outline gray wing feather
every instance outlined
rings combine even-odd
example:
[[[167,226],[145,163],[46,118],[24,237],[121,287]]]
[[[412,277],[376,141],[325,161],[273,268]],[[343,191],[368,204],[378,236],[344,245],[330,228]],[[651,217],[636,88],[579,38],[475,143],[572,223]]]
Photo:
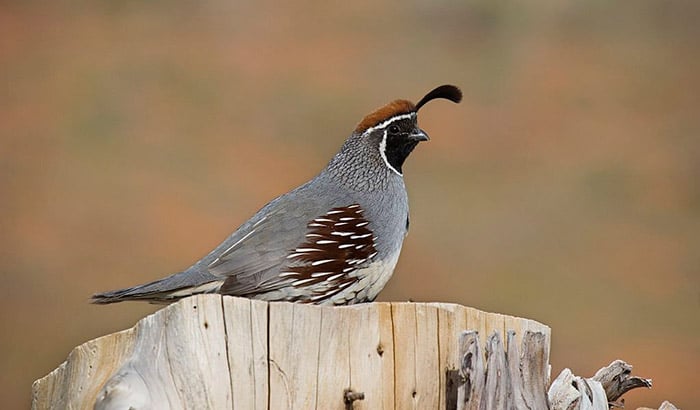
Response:
[[[283,288],[289,282],[278,280],[280,270],[287,262],[286,258],[299,244],[303,243],[309,221],[330,209],[335,201],[327,197],[320,200],[317,195],[313,201],[306,200],[313,194],[302,188],[273,200],[202,261],[207,263],[206,268],[209,273],[226,281],[221,293],[243,296],[253,293],[262,293]]]

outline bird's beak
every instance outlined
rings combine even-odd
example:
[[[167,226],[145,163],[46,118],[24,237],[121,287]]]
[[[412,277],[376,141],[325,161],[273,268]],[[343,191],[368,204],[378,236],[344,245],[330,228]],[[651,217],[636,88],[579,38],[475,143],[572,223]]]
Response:
[[[409,136],[410,139],[418,142],[429,141],[430,139],[428,135],[422,129],[418,128],[416,128]]]

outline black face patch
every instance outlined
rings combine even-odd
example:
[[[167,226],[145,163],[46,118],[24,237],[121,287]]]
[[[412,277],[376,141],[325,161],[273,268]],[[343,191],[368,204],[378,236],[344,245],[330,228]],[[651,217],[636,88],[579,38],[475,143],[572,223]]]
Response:
[[[402,165],[406,159],[417,145],[419,141],[410,137],[411,133],[415,132],[416,127],[415,120],[410,118],[391,123],[385,128],[386,140],[384,150],[384,154],[389,165],[400,174],[402,174]]]

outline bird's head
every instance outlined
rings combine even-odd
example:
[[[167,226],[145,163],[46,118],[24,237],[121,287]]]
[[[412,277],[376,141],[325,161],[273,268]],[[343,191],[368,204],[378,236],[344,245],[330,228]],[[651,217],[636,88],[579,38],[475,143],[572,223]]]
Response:
[[[442,85],[427,93],[419,102],[415,104],[407,100],[395,100],[365,116],[355,129],[354,134],[377,147],[382,158],[386,165],[397,174],[402,175],[402,166],[404,162],[419,142],[430,140],[428,136],[417,124],[417,111],[428,102],[434,99],[446,99],[456,103],[461,102],[462,96],[460,89],[452,85]]]

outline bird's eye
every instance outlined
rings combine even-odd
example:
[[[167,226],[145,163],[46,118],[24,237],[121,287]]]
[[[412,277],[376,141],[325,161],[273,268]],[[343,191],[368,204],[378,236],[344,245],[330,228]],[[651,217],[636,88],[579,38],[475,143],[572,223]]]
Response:
[[[395,134],[399,133],[400,132],[400,128],[396,125],[391,125],[389,128],[389,132]]]

